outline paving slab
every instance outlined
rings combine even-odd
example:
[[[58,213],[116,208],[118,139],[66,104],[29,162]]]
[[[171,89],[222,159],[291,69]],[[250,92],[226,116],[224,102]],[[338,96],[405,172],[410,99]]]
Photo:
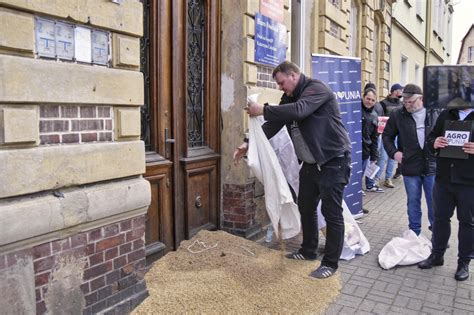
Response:
[[[376,193],[368,192],[364,198],[363,205],[370,212],[358,220],[361,229],[367,238],[371,246],[371,251],[363,256],[359,256],[350,261],[341,261],[339,271],[341,275],[342,287],[340,295],[330,306],[325,314],[474,314],[474,266],[471,265],[471,274],[468,280],[460,282],[453,279],[457,264],[457,243],[458,221],[454,215],[452,219],[452,230],[450,245],[445,255],[445,265],[427,270],[421,270],[416,265],[410,266],[398,266],[389,270],[382,269],[378,263],[378,255],[385,244],[393,238],[401,235],[408,227],[408,218],[406,212],[406,195],[402,178],[394,180],[395,188],[385,188],[385,193]],[[428,229],[427,208],[423,199],[422,204],[423,215],[422,226],[422,234],[431,239],[431,233]],[[301,235],[285,241],[285,247],[287,251],[297,250],[301,243]],[[273,248],[278,249],[282,246],[275,240],[269,243],[259,240],[261,244]],[[321,236],[320,249],[324,248],[324,238]]]

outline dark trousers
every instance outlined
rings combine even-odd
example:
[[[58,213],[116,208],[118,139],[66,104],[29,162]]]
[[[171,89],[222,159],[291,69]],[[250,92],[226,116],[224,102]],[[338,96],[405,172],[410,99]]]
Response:
[[[468,263],[474,258],[474,186],[446,183],[441,183],[436,181],[434,186],[433,193],[434,220],[433,231],[433,247],[432,251],[434,255],[442,256],[445,252],[451,233],[451,218],[456,207],[457,218],[459,222],[458,239],[459,244],[458,249],[458,260]]]
[[[298,205],[301,216],[303,235],[303,241],[301,247],[301,252],[311,256],[315,255],[318,247],[318,240],[319,232],[318,228],[317,207],[320,199],[322,203],[321,210],[326,222],[326,238],[325,253],[321,264],[327,266],[338,269],[338,261],[342,251],[344,239],[344,224],[342,202],[344,188],[348,181],[350,176],[351,161],[350,156],[347,154],[341,157],[336,157],[320,167],[316,164],[310,164],[304,163],[300,171],[300,178],[298,200]]]

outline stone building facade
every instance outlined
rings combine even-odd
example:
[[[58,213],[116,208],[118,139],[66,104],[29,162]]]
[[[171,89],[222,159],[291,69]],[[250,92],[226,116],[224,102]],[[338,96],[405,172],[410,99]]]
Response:
[[[396,1],[393,5],[392,34],[392,42],[398,44],[392,45],[391,56],[391,62],[390,73],[391,83],[399,83],[403,85],[410,83],[414,83],[422,86],[423,82],[423,66],[428,65],[449,64],[451,56],[451,40],[452,26],[453,2],[444,0],[424,1],[407,0],[405,1]]]
[[[140,107],[143,103],[143,74],[139,71],[140,57],[139,41],[142,34],[142,4],[138,1],[48,1],[2,0],[0,4],[0,284],[2,312],[14,314],[77,313],[92,314],[100,311],[127,312],[148,295],[143,276],[145,265],[145,216],[150,200],[150,184],[140,176],[145,171],[145,151],[140,136]]]

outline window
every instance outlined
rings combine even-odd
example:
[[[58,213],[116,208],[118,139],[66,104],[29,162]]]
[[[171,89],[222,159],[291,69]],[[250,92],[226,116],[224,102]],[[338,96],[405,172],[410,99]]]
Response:
[[[432,5],[433,7],[431,13],[431,18],[433,22],[432,25],[433,32],[434,32],[437,34],[439,34],[439,30],[438,28],[441,4],[441,0],[435,0]]]
[[[205,32],[204,1],[188,1],[188,7],[187,28],[188,34],[187,49],[188,53],[187,60],[188,60],[187,71],[188,80],[187,85],[187,117],[188,147],[198,147],[206,145],[204,141],[204,96],[204,81],[205,69],[204,65],[205,49],[204,45],[205,41]]]
[[[444,24],[446,13],[444,2],[443,0],[435,0],[433,4],[432,17],[433,25],[433,31],[439,38],[441,41],[444,37],[445,32],[444,29]]]
[[[415,9],[416,7],[416,14],[417,18],[421,20],[422,22],[424,19],[423,11],[423,7],[424,1],[422,0],[416,0]]]
[[[330,24],[329,33],[334,37],[338,39],[340,38],[341,30],[340,26],[335,22],[331,20],[330,19]]]
[[[407,57],[403,55],[401,57],[400,76],[400,80],[402,85],[403,85],[407,84],[408,78],[408,57]]]
[[[470,46],[469,48],[468,46],[468,63],[473,63],[474,59],[474,46]]]
[[[416,64],[415,65],[415,82],[417,85],[421,85],[421,74],[420,65]]]
[[[330,3],[335,6],[335,7],[339,9],[340,7],[340,2],[342,1],[338,0],[328,0],[329,2]]]
[[[380,63],[380,30],[381,30],[379,17],[375,19],[374,36],[373,46],[374,52],[374,72],[375,70],[374,82],[376,82],[376,86],[380,85],[379,84]]]
[[[440,4],[440,12],[439,10],[440,15],[437,20],[438,22],[438,29],[441,39],[444,39],[445,31],[445,23],[444,23],[446,15],[446,11],[444,6],[441,2]]]
[[[446,34],[452,34],[452,17],[449,13],[447,16],[448,17],[448,21],[446,27]],[[453,36],[449,35],[451,36],[446,36],[447,41],[446,42],[445,47],[449,48],[448,49],[449,54],[453,53],[452,52],[450,48],[451,46],[452,48],[452,38]],[[450,31],[451,29],[451,33]]]
[[[143,14],[143,35],[140,41],[140,70],[143,74],[144,78],[144,105],[140,108],[141,118],[141,139],[144,143],[146,152],[158,149],[153,146],[153,138],[154,134],[151,129],[152,121],[152,109],[150,87],[151,83],[150,72],[150,45],[149,45],[151,33],[150,24],[149,1],[144,1],[143,4],[144,9]]]
[[[375,82],[378,88],[379,80],[380,58],[380,44],[379,40],[380,36],[379,37],[380,31],[380,20],[376,16],[373,34],[373,66],[374,72],[373,70],[372,78],[373,82]]]
[[[350,55],[354,57],[358,57],[360,55],[359,52],[359,34],[358,30],[359,20],[359,9],[358,5],[355,0],[351,0],[350,22],[350,28],[349,49]]]

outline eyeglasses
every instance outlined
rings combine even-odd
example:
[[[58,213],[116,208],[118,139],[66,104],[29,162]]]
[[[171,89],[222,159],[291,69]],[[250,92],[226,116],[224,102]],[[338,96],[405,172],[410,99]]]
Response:
[[[418,95],[414,95],[408,98],[408,99],[405,97],[403,97],[403,104],[410,105],[412,105],[422,96]]]

